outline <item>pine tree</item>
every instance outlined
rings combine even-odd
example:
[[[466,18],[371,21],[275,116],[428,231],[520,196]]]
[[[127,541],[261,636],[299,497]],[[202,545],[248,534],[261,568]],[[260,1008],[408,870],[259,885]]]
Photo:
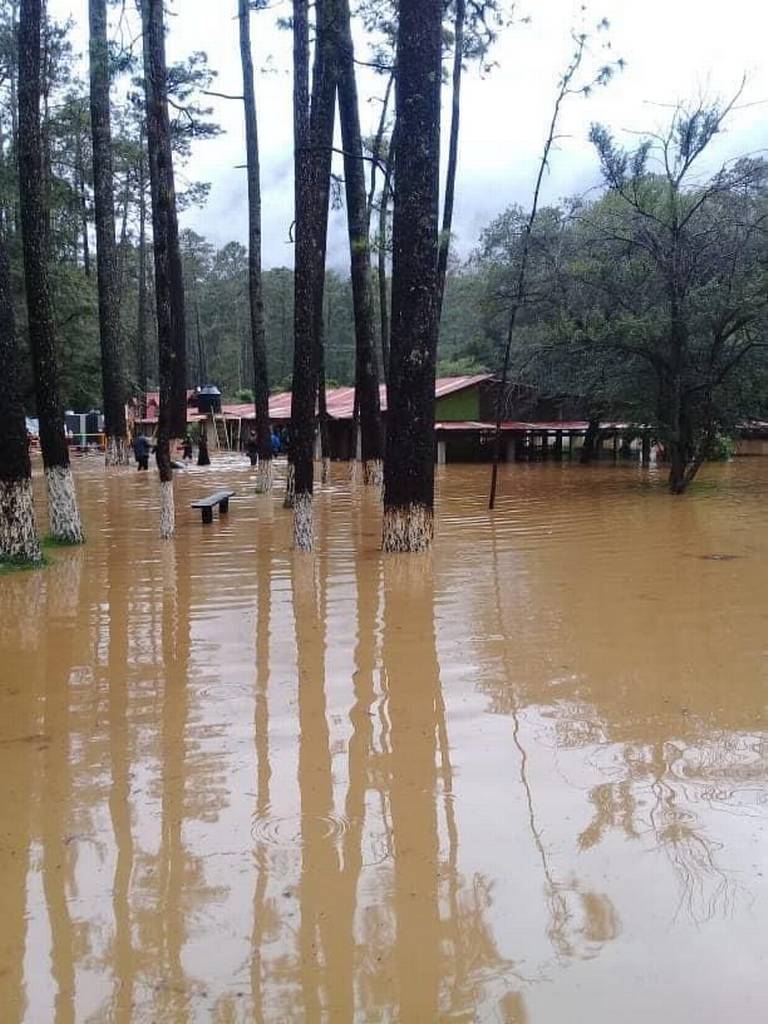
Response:
[[[259,143],[250,29],[250,0],[238,0],[246,139],[249,223],[249,284],[250,318],[254,382],[254,397],[259,459],[259,466],[257,490],[268,493],[272,488],[272,455],[269,413],[269,386],[268,381],[262,281],[261,241],[262,227]]]
[[[106,0],[89,0],[90,46],[90,94],[97,260],[103,403],[105,423],[107,465],[127,465],[129,460],[125,409],[126,401],[120,342],[119,297],[113,180],[112,142],[110,107],[110,84]]]
[[[392,318],[388,388],[388,421],[385,470],[383,545],[385,551],[420,551],[429,547],[433,538],[434,478],[434,395],[438,325],[438,281],[437,272],[440,141],[440,106],[442,39],[442,0],[401,0],[397,49],[397,141],[395,151],[395,191],[393,233]]]
[[[337,0],[319,0],[316,4],[316,36],[313,68],[311,106],[308,98],[309,56],[307,3],[303,0],[294,0],[294,100],[296,236],[294,321],[294,364],[291,421],[291,457],[293,469],[294,541],[298,550],[311,550],[313,546],[312,500],[314,480],[314,450],[317,385],[322,366],[323,306],[326,247],[335,105],[336,62]]]
[[[30,344],[34,371],[36,399],[46,483],[51,537],[61,543],[81,543],[84,539],[64,429],[64,413],[60,395],[56,335],[48,266],[49,252],[48,212],[43,201],[46,188],[40,113],[41,81],[41,0],[22,0],[20,7],[19,38],[19,189]]]
[[[171,439],[186,432],[186,351],[183,273],[179,239],[168,105],[168,94],[163,0],[142,0],[142,11],[146,108],[146,125],[151,187],[157,324],[160,378],[160,405],[157,438],[157,462],[161,485],[161,538],[170,540],[175,530],[175,514],[170,446]]]
[[[25,415],[20,393],[20,356],[17,338],[10,277],[9,261],[5,239],[0,236],[0,363],[4,371],[4,410],[0,422],[0,560],[31,564],[40,563],[42,556],[35,521],[30,462],[28,448]]]
[[[364,483],[381,485],[382,477],[383,436],[380,410],[378,365],[375,343],[375,313],[372,293],[368,211],[360,120],[349,0],[340,0],[340,11],[338,95],[344,155],[345,182],[356,339],[356,402],[359,414]]]

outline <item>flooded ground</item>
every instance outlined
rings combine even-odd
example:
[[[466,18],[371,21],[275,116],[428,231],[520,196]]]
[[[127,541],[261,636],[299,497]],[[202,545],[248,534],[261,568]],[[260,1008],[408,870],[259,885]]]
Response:
[[[708,468],[695,495],[672,500],[637,467],[506,466],[503,497],[492,519],[485,511],[486,468],[449,466],[441,471],[439,538],[432,557],[382,558],[377,502],[346,484],[341,466],[317,499],[317,556],[293,556],[289,515],[277,501],[255,496],[250,469],[231,462],[178,479],[179,530],[174,544],[157,541],[156,475],[105,475],[97,461],[80,463],[77,477],[90,542],[84,549],[54,552],[50,569],[0,578],[0,1022],[92,1022],[502,1022],[508,1024],[765,1021],[768,1013],[768,459]],[[228,520],[204,528],[187,503],[222,483],[238,491]]]

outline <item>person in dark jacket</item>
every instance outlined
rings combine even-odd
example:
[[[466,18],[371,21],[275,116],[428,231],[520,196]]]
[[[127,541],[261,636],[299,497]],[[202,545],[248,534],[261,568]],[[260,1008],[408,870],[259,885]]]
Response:
[[[149,438],[144,435],[139,435],[134,439],[133,448],[139,471],[147,471],[149,467],[149,460],[152,447]]]
[[[251,428],[246,441],[245,449],[250,461],[252,467],[257,466],[259,454],[258,449],[258,436],[255,430]]]

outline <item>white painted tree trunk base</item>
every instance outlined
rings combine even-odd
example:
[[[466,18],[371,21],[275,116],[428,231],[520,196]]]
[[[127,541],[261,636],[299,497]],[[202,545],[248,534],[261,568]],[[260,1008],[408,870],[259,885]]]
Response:
[[[383,461],[375,459],[369,460],[363,463],[363,485],[382,488],[383,483]]]
[[[173,538],[175,533],[175,507],[173,485],[172,481],[163,481],[160,485],[160,494],[161,498],[160,513],[160,536],[162,540],[169,540]]]
[[[127,467],[130,463],[130,454],[126,438],[113,436],[106,437],[105,460],[105,465],[108,468],[121,467]]]
[[[31,479],[0,481],[0,559],[21,563],[37,564],[42,561],[42,552],[35,521],[33,496]]]
[[[349,481],[355,486],[360,483],[362,477],[361,462],[355,458],[350,461]]]
[[[268,494],[272,492],[274,479],[273,476],[273,463],[272,459],[265,459],[261,458],[259,462],[257,470],[256,493],[263,494]]]
[[[410,553],[427,551],[431,546],[434,536],[434,511],[419,503],[392,508],[385,508],[383,519],[383,531],[382,546],[385,553]]]
[[[45,477],[51,538],[57,542],[67,544],[79,544],[84,542],[84,535],[78,507],[73,477],[69,467],[56,466],[45,468]]]
[[[284,499],[283,504],[284,508],[293,508],[295,496],[295,469],[292,463],[289,462],[287,468]]]
[[[313,515],[312,494],[301,494],[294,497],[294,545],[297,550],[309,552],[313,551]]]
[[[327,457],[323,457],[321,461],[321,483],[326,484],[330,483],[331,477],[331,460]]]

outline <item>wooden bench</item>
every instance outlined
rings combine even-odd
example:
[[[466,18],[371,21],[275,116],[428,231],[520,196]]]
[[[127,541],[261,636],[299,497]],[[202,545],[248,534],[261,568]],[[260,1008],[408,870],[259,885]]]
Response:
[[[211,524],[213,521],[213,510],[218,504],[220,515],[224,515],[228,513],[229,507],[229,499],[234,496],[235,492],[230,490],[223,490],[192,503],[191,508],[200,509],[202,513],[202,520],[203,524]]]

